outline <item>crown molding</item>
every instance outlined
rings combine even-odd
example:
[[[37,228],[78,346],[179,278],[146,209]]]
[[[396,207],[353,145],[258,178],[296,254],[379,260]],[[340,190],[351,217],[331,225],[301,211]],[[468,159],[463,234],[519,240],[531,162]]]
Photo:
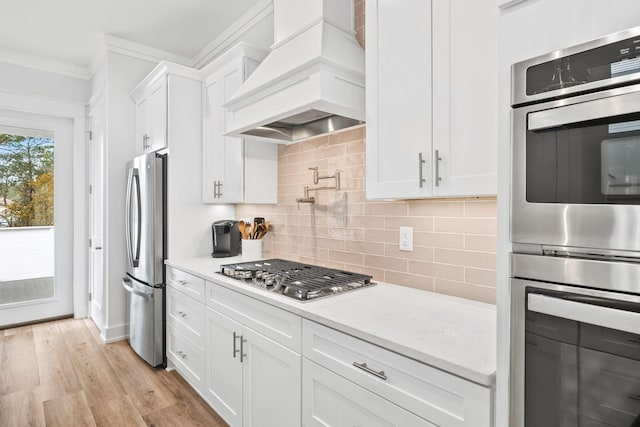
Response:
[[[165,60],[182,65],[189,66],[193,63],[191,59],[162,50],[154,48],[138,43],[107,34],[104,34],[104,41],[106,50],[110,52],[114,52],[157,63]]]
[[[238,19],[217,37],[213,40],[192,58],[191,66],[195,68],[201,68],[216,57],[238,42],[243,35],[257,25],[257,24],[273,15],[273,0],[261,0]]]
[[[260,0],[217,37],[210,42],[192,58],[188,58],[108,34],[104,35],[103,47],[95,55],[88,66],[82,66],[36,55],[29,54],[6,48],[0,48],[0,62],[2,62],[84,80],[90,80],[104,63],[107,52],[114,52],[149,61],[158,63],[164,60],[198,69],[202,68],[213,59],[217,57],[241,40],[242,36],[261,22],[273,16],[273,0]]]
[[[85,80],[89,80],[89,71],[88,67],[81,66],[62,61],[26,53],[6,48],[0,48],[0,62],[2,62],[61,75]]]

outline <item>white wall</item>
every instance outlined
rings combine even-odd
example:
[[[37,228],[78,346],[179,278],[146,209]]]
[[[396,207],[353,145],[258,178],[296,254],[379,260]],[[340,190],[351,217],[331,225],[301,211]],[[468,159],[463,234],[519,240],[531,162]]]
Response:
[[[65,100],[85,104],[88,99],[90,91],[89,81],[82,79],[60,75],[17,65],[0,62],[0,90],[5,90],[9,92],[27,94],[35,96]]]
[[[126,162],[135,155],[135,105],[128,95],[156,64],[152,62],[114,52],[108,52],[105,61],[106,107],[105,182],[105,219],[104,238],[105,264],[105,322],[103,334],[104,338],[109,341],[125,337],[127,326],[126,293],[121,285],[121,280],[126,271],[126,255],[124,223],[126,176]],[[95,79],[99,79],[102,73],[96,73]]]
[[[529,0],[501,12],[499,35],[499,80],[500,84],[498,106],[499,129],[498,170],[499,179],[498,198],[498,242],[497,275],[498,331],[497,426],[508,426],[509,393],[508,389],[509,339],[509,254],[511,247],[509,240],[511,161],[510,130],[510,66],[514,63],[587,41],[627,28],[640,25],[640,2],[633,0],[604,1],[600,0]]]

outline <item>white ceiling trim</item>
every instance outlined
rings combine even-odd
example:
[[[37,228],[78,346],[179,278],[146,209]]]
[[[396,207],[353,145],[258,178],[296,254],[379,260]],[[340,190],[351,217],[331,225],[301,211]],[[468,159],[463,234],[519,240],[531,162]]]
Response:
[[[192,59],[178,55],[162,50],[150,47],[111,35],[105,33],[104,38],[105,45],[107,50],[150,61],[157,62],[164,60],[191,67]]]
[[[262,0],[257,3],[217,37],[213,40],[192,58],[191,66],[195,68],[201,68],[213,59],[222,53],[234,44],[239,41],[240,37],[263,20],[273,15],[273,0]]]
[[[53,59],[21,52],[6,48],[0,48],[0,62],[7,63],[20,66],[53,73],[85,80],[89,78],[89,68]]]
[[[111,51],[146,60],[157,62],[164,60],[195,68],[201,68],[241,39],[242,35],[264,20],[273,15],[273,0],[261,0],[251,8],[192,58],[188,58],[108,34],[104,34],[104,48],[97,52],[88,67],[73,64],[66,62],[21,52],[5,48],[0,48],[0,62],[3,62],[85,80],[89,80],[104,61],[106,52]]]

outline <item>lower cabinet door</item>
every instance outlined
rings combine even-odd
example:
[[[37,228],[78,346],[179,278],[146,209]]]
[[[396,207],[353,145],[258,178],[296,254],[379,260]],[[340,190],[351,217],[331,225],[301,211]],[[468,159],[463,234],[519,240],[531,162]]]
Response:
[[[242,426],[243,421],[242,390],[243,385],[242,376],[242,364],[240,360],[240,352],[242,329],[241,324],[207,307],[205,311],[205,337],[206,347],[205,352],[206,356],[205,367],[205,399],[231,427]]]
[[[303,357],[303,380],[302,425],[306,427],[402,427],[436,427],[428,422],[371,392],[319,365]]]
[[[243,334],[244,344],[243,368],[244,398],[244,427],[297,427],[301,425],[301,355],[250,329],[245,326]]]

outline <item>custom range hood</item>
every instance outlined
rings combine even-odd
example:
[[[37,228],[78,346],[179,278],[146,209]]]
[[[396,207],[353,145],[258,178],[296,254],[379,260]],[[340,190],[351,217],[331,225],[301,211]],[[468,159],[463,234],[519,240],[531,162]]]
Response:
[[[226,135],[247,136],[278,143],[291,143],[302,139],[352,126],[365,121],[365,102],[364,51],[355,39],[353,5],[353,0],[274,0],[274,44],[271,52],[227,103]]]

